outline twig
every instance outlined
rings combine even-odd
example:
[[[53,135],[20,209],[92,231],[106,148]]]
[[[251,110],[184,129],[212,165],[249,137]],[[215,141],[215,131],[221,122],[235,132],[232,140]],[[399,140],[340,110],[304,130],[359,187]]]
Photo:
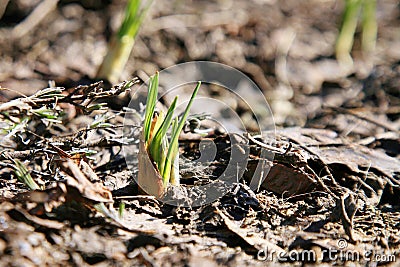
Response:
[[[40,152],[43,152],[56,154],[55,152],[48,150],[43,149],[39,149],[37,150],[33,150],[15,151],[1,151],[0,154],[0,160],[4,160],[12,158],[24,159],[32,156]]]
[[[41,22],[50,12],[56,8],[58,1],[59,0],[45,0],[42,2],[37,6],[35,8],[28,17],[16,26],[12,31],[12,36],[16,39],[20,38],[30,31],[31,30]]]
[[[328,165],[319,155],[315,153],[307,147],[299,143],[297,143],[301,148],[305,150],[312,155],[313,155],[318,158],[319,161],[324,165],[324,169],[327,173],[329,175],[327,175],[330,179],[333,185],[337,187],[337,188],[341,188],[341,187],[336,181],[330,170]],[[315,174],[320,183],[322,183],[324,187],[325,186],[323,183],[322,179],[317,175]],[[308,168],[313,171],[308,165],[307,166]]]
[[[308,152],[310,154],[316,157],[323,165],[328,177],[329,177],[333,185],[337,188],[341,188],[341,186],[337,183],[330,170],[328,165],[319,155],[315,153],[306,146],[302,144],[295,140],[291,140],[295,143],[301,148]],[[316,177],[316,178],[320,184],[325,190],[335,198],[339,198],[326,186],[321,178],[312,168],[307,165],[304,166]],[[286,155],[291,148],[292,143],[289,143],[290,145],[286,151],[285,153],[281,154],[282,155]]]
[[[76,136],[80,136],[81,134],[86,133],[91,131],[95,131],[103,129],[105,130],[108,129],[116,129],[128,127],[131,128],[139,128],[143,126],[139,125],[112,125],[110,126],[101,126],[93,128],[82,128],[77,131],[76,132],[60,136],[57,138],[64,139],[70,137]]]
[[[155,196],[142,195],[138,195],[136,196],[117,196],[113,198],[116,199],[124,199],[131,200],[129,199],[134,200],[143,200],[147,201],[149,200],[154,202],[159,203],[159,202],[156,198]]]
[[[334,198],[336,199],[340,199],[340,197],[339,197],[330,190],[327,185],[326,186],[322,179],[312,168],[307,165],[304,167],[313,174],[316,178],[321,187],[330,195]],[[332,175],[331,173],[331,177],[334,182],[334,179]]]
[[[53,95],[53,96],[40,95],[41,91],[29,97],[23,96],[23,98],[19,98],[6,103],[0,104],[0,111],[9,110],[10,107],[18,107],[23,106],[28,104],[33,107],[47,104],[62,103],[68,103],[77,106],[83,110],[86,110],[89,104],[95,100],[103,99],[118,95],[122,93],[127,90],[135,84],[140,81],[137,79],[132,79],[132,80],[123,82],[119,84],[114,86],[109,90],[105,90],[100,86],[102,82],[97,82],[93,84],[85,86],[80,86],[76,87],[74,91],[68,95],[62,95],[60,91],[57,92],[57,96]],[[57,88],[62,91],[66,89],[63,88]],[[77,94],[80,90],[84,92],[80,94]],[[0,89],[6,89],[5,87]],[[85,100],[91,100],[86,102]]]
[[[327,108],[340,113],[344,113],[350,115],[351,115],[359,119],[364,120],[368,122],[376,125],[386,130],[398,133],[400,132],[398,129],[393,128],[390,126],[375,120],[358,114],[352,111],[340,107],[326,106],[326,108]]]
[[[102,137],[102,138],[93,141],[86,144],[82,144],[80,147],[80,148],[91,147],[107,147],[118,146],[129,145],[129,143],[128,142],[124,142],[113,139],[110,139],[106,137]]]
[[[254,143],[262,147],[274,152],[278,153],[282,155],[286,154],[290,151],[291,147],[292,147],[290,143],[289,144],[287,148],[283,151],[282,150],[264,143],[257,140],[248,133],[247,132],[242,135],[244,136],[250,140]]]

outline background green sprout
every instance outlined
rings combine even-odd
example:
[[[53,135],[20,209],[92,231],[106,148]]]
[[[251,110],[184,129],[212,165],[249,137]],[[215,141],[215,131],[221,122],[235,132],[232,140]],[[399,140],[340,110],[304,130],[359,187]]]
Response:
[[[101,79],[106,79],[112,83],[116,83],[120,77],[132,50],[134,45],[134,41],[136,36],[143,21],[143,19],[153,0],[148,0],[142,8],[142,0],[129,0],[125,10],[125,16],[119,30],[116,35],[112,38],[106,55],[96,74],[96,78]]]
[[[352,59],[350,54],[354,43],[354,36],[361,13],[362,15],[362,34],[361,47],[363,52],[369,53],[374,51],[376,42],[377,34],[376,7],[376,0],[346,0],[345,3],[345,10],[344,10],[342,26],[336,43],[336,56],[340,63],[348,64],[352,64]]]

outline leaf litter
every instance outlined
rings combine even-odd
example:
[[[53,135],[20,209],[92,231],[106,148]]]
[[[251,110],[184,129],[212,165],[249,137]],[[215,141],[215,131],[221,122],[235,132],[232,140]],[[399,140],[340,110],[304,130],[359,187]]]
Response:
[[[98,48],[91,46],[91,41],[76,42],[76,25],[82,25],[82,35],[98,30],[93,40],[103,35],[106,24],[93,6],[87,11],[79,5],[59,4],[56,12],[43,18],[42,27],[30,31],[37,38],[27,38],[22,42],[10,41],[5,30],[0,39],[3,62],[2,86],[29,91],[28,96],[9,101],[5,90],[1,91],[0,125],[2,130],[0,161],[0,265],[84,265],[215,266],[260,266],[289,265],[290,258],[284,258],[279,262],[266,262],[259,258],[259,250],[314,251],[317,255],[316,263],[328,265],[374,265],[364,258],[349,263],[340,257],[333,261],[325,253],[339,248],[339,241],[346,240],[347,247],[340,251],[399,256],[400,238],[399,223],[399,103],[398,38],[393,38],[398,22],[396,1],[379,2],[382,22],[380,33],[382,51],[377,52],[380,62],[364,80],[363,66],[349,74],[341,73],[330,57],[329,42],[335,32],[338,9],[335,2],[261,1],[235,1],[234,13],[225,7],[206,16],[191,14],[190,5],[176,6],[173,1],[160,2],[154,12],[162,14],[174,13],[176,8],[184,15],[161,16],[146,24],[135,57],[126,68],[127,74],[143,68],[147,73],[187,60],[214,59],[244,71],[262,88],[271,102],[278,124],[299,125],[306,127],[278,130],[275,159],[264,164],[272,169],[258,191],[250,190],[246,179],[239,181],[228,194],[213,204],[191,209],[166,205],[149,196],[140,195],[133,178],[137,173],[128,171],[120,148],[139,140],[139,130],[133,126],[131,139],[123,139],[120,131],[125,110],[121,109],[127,82],[108,90],[100,83],[78,86],[75,82],[94,70]],[[186,184],[209,183],[222,171],[230,139],[223,135],[210,133],[207,138],[216,142],[219,158],[208,168],[184,162],[182,172]],[[245,177],[251,177],[252,168],[259,159],[260,147],[270,144],[269,140],[256,139],[248,141],[251,158]],[[181,150],[194,157],[201,154],[197,135],[181,142]],[[42,190],[31,191],[16,175],[16,159],[20,162],[20,173],[29,175]],[[169,29],[177,20],[184,25],[187,20],[201,21],[202,29],[188,28]],[[44,88],[48,75],[56,80],[56,84],[67,84],[68,90],[52,86],[37,93],[30,88]],[[10,9],[12,15],[4,20],[7,26],[13,26],[21,15]],[[57,15],[69,21],[61,30],[63,38],[59,38],[60,23],[52,23]],[[120,202],[125,203],[124,215],[119,218]],[[276,70],[272,66],[276,58],[275,46],[278,54]],[[98,5],[91,1],[83,1],[84,5]],[[154,35],[154,27],[163,29]],[[229,2],[223,1],[214,5],[225,5]],[[391,264],[389,259],[378,264]],[[285,53],[283,47],[292,46]],[[263,8],[254,8],[256,2]]]
[[[29,97],[24,97],[1,105],[1,122],[12,126],[4,134],[1,153],[2,177],[0,216],[1,222],[0,243],[2,262],[7,265],[20,254],[22,263],[42,264],[97,263],[117,264],[128,262],[133,265],[147,263],[157,265],[163,257],[172,262],[180,262],[185,259],[171,259],[169,255],[184,249],[192,261],[214,250],[214,259],[229,263],[228,255],[237,255],[239,262],[253,261],[261,251],[274,251],[288,257],[289,250],[316,249],[321,253],[333,246],[339,237],[346,239],[355,252],[365,246],[376,254],[396,250],[400,245],[399,232],[398,187],[399,159],[371,146],[376,140],[362,144],[354,144],[330,130],[289,128],[278,131],[275,146],[277,153],[269,164],[271,171],[261,184],[258,192],[254,192],[246,185],[258,158],[261,147],[268,147],[268,140],[249,138],[247,144],[251,157],[244,179],[233,186],[229,193],[212,204],[197,208],[174,207],[163,203],[150,196],[141,195],[131,173],[126,171],[126,164],[121,164],[119,152],[122,146],[139,140],[139,131],[129,140],[123,140],[121,129],[123,112],[116,112],[101,104],[100,99],[117,96],[133,85],[133,81],[120,84],[108,90],[99,83],[77,87],[65,95],[63,88],[48,88]],[[232,141],[229,136],[211,134],[208,138],[225,145],[218,146],[220,159],[211,164],[211,169],[220,172],[223,165],[227,144]],[[203,177],[203,183],[214,182],[206,170],[188,164],[181,170]],[[198,139],[192,137],[182,143],[187,157],[198,155]],[[70,130],[70,134],[65,135],[65,130],[81,116],[85,117],[86,128]],[[21,176],[28,177],[41,186],[33,189]],[[118,215],[119,203],[124,203],[123,216]],[[73,118],[67,116],[70,108],[69,104],[75,109]],[[194,176],[188,175],[182,182],[190,184]],[[119,176],[125,183],[111,185]],[[104,156],[110,162],[97,165]],[[32,110],[51,110],[45,113]],[[59,137],[61,130],[66,137]]]

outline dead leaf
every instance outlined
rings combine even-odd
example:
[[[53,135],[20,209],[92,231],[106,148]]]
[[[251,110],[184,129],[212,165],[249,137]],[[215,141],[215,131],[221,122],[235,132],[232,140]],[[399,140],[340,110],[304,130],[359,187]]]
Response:
[[[289,167],[284,165],[277,162],[274,162],[272,167],[271,167],[267,176],[261,185],[263,188],[278,194],[283,194],[286,196],[290,196],[307,192],[311,191],[316,185],[316,181],[312,174],[309,174],[303,170],[294,167]],[[248,167],[249,171],[245,173],[245,177],[252,177],[255,169],[259,161],[250,161]]]
[[[160,174],[154,165],[149,156],[146,149],[145,144],[143,133],[142,132],[140,140],[138,162],[139,166],[138,177],[138,184],[143,191],[149,195],[153,195],[160,198],[164,195],[165,191],[165,187],[164,187],[162,178]]]
[[[100,183],[93,183],[89,181],[78,165],[71,159],[67,159],[66,164],[72,175],[73,176],[67,175],[67,184],[74,187],[78,189],[82,196],[93,201],[97,202],[112,203],[113,201],[111,192],[105,187]],[[91,168],[87,163],[81,161],[81,165],[84,166],[85,172],[91,175],[95,175],[94,171]]]
[[[310,150],[317,155],[327,164],[342,164],[347,166],[353,171],[357,173],[364,173],[368,168],[377,170],[385,175],[392,178],[395,172],[400,172],[400,160],[389,156],[382,152],[378,150],[374,150],[364,146],[353,144],[352,145],[337,147],[309,147]]]
[[[238,236],[239,237],[248,244],[253,247],[258,251],[262,250],[271,252],[273,251],[278,254],[283,255],[285,254],[285,250],[267,240],[253,235],[251,236],[248,235],[248,231],[245,229],[240,228],[235,221],[231,220],[228,216],[224,214],[225,213],[216,207],[216,211],[219,216],[221,217],[228,229]]]

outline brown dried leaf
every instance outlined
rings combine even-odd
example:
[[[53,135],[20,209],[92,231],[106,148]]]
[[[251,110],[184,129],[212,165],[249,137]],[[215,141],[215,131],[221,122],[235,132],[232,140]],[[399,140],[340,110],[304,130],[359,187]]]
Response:
[[[400,160],[391,157],[379,150],[371,149],[365,146],[353,143],[349,144],[342,138],[338,138],[338,136],[335,132],[323,129],[289,128],[277,132],[278,136],[283,136],[294,141],[303,147],[307,147],[310,151],[326,164],[342,164],[347,166],[356,173],[365,172],[359,167],[376,169],[387,176],[391,176],[396,172],[400,172]]]
[[[374,150],[360,145],[353,144],[348,146],[319,148],[315,147],[309,148],[312,152],[319,156],[326,164],[342,164],[347,166],[353,171],[357,173],[364,172],[362,169],[369,169],[367,168],[375,169],[379,171],[388,177],[392,177],[395,172],[400,172],[400,160],[393,158],[378,150]]]
[[[141,135],[139,149],[139,155],[138,162],[139,166],[138,179],[138,184],[141,189],[146,193],[160,198],[164,195],[166,187],[164,187],[162,178],[160,174],[151,160],[147,152],[145,144],[143,132]]]
[[[73,176],[67,175],[67,184],[74,187],[78,189],[82,196],[88,199],[98,202],[103,202],[108,203],[113,202],[112,195],[110,191],[100,183],[93,183],[86,177],[84,173],[85,172],[91,176],[91,178],[95,180],[99,178],[97,176],[95,173],[87,163],[83,161],[80,161],[81,169],[71,158],[66,160],[66,166],[69,170]],[[81,167],[84,171],[82,172]]]
[[[312,175],[305,172],[299,169],[296,169],[285,166],[286,165],[276,163],[271,169],[267,177],[264,181],[262,185],[265,188],[279,194],[285,194],[285,196],[288,196],[305,193],[310,191],[315,187],[317,183],[315,179]]]

